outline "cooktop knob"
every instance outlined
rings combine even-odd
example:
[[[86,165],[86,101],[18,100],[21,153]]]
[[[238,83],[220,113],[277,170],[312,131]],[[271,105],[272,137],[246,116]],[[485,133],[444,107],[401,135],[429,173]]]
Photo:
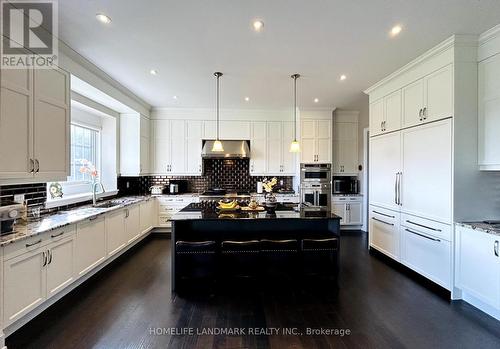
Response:
[[[13,218],[16,218],[18,215],[18,211],[16,210],[11,210],[11,212],[10,210],[8,214],[9,218],[15,219]]]

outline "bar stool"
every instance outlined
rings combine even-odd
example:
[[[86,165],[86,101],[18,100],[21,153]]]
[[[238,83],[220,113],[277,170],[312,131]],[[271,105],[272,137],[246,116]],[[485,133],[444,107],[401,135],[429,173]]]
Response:
[[[303,275],[307,277],[314,276],[332,278],[336,279],[338,272],[338,259],[339,241],[337,237],[331,237],[333,238],[317,239],[303,239],[301,242],[302,264],[302,269]]]
[[[175,250],[176,256],[176,267],[177,274],[181,280],[185,280],[214,279],[216,275],[216,241],[177,241]]]
[[[257,277],[259,268],[260,242],[257,240],[249,240],[245,241],[222,241],[221,246],[222,260],[225,272],[230,278],[237,279],[252,279]]]
[[[298,255],[298,241],[294,239],[282,240],[275,240],[263,239],[260,240],[261,248],[261,261],[265,276],[270,280],[277,280],[282,281],[283,278],[288,279],[297,271]]]

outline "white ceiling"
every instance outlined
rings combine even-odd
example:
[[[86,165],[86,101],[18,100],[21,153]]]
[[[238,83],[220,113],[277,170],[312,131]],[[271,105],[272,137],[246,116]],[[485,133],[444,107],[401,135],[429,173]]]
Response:
[[[289,74],[298,72],[304,76],[299,81],[299,107],[304,108],[353,108],[362,99],[363,90],[452,34],[479,34],[500,22],[500,0],[254,0],[250,1],[228,0],[107,0],[101,1],[61,0],[59,4],[59,34],[62,40],[151,105],[157,107],[213,107],[215,102],[215,79],[212,72],[219,71],[225,73],[221,80],[221,108],[288,108],[292,102],[292,81]],[[262,33],[253,32],[251,24],[257,17],[266,23]],[[98,11],[112,17],[112,24],[105,25],[97,21],[95,15]],[[397,38],[391,39],[388,34],[394,24],[401,24],[404,30]],[[150,69],[157,69],[158,76],[149,75]],[[340,74],[347,74],[347,80],[339,82]],[[245,96],[250,97],[250,102],[243,101]],[[319,103],[312,102],[315,97],[319,98]]]

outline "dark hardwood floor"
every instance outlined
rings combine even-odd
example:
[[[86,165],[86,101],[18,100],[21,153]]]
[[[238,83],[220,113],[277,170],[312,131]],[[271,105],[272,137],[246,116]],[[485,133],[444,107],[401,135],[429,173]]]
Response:
[[[145,241],[15,333],[7,338],[8,348],[255,348],[430,348],[500,348],[500,323],[463,302],[451,303],[398,268],[392,266],[366,250],[366,234],[342,235],[340,282],[338,291],[329,287],[317,288],[310,285],[300,289],[283,288],[276,290],[227,288],[225,292],[209,295],[172,296],[170,292],[170,240],[153,237]],[[243,328],[248,332],[250,328],[296,328],[304,334],[307,328],[348,329],[352,332],[346,336],[322,335],[188,335],[151,334],[151,328],[172,328],[197,331],[206,328]]]

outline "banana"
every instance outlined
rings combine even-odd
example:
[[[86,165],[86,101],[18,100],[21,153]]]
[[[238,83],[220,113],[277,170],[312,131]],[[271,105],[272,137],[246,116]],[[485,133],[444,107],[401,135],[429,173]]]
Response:
[[[223,208],[224,209],[234,209],[237,205],[237,203],[234,199],[232,202],[228,203],[222,202],[224,201],[219,201],[219,207]]]

